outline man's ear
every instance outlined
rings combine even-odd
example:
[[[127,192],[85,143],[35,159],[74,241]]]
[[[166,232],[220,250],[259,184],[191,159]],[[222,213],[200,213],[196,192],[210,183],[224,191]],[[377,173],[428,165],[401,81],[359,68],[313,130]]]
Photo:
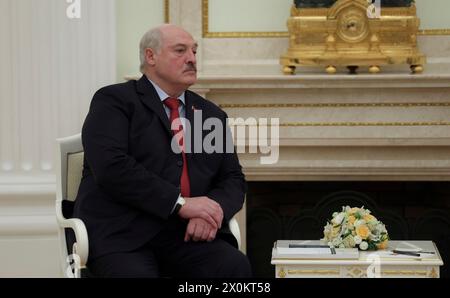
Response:
[[[145,55],[146,61],[148,65],[153,66],[156,64],[155,58],[155,54],[156,54],[154,50],[150,48],[147,48],[145,51]]]

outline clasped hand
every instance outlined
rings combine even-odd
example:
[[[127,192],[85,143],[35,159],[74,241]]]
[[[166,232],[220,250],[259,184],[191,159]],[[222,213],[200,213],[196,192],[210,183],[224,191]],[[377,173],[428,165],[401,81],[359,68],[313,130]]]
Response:
[[[185,198],[186,202],[182,208],[179,211],[178,215],[182,218],[189,220],[184,241],[194,240],[192,241],[210,241],[214,240],[217,232],[221,227],[223,219],[223,211],[220,205],[216,202],[205,196],[201,197]]]

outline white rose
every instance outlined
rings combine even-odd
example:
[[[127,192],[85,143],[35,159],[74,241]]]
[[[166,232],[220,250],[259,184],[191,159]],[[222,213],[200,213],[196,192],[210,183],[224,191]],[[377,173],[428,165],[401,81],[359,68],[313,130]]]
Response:
[[[338,214],[332,219],[332,223],[336,225],[340,225],[343,222],[345,215],[344,213],[340,213]]]
[[[355,228],[361,225],[365,225],[366,223],[366,221],[364,220],[357,220],[354,222],[354,226]]]
[[[369,221],[367,224],[370,230],[375,231],[376,231],[380,228],[377,222],[375,221]]]
[[[342,243],[345,247],[349,247],[350,248],[355,247],[355,244],[353,236],[350,235],[348,236],[344,239],[343,239]]]
[[[341,245],[342,241],[340,238],[341,237],[339,237],[332,239],[332,241],[331,242],[333,247],[339,247]]]
[[[332,231],[332,226],[331,224],[327,224],[324,228],[323,234],[324,232],[324,238],[322,239],[327,239],[325,240],[331,239],[332,235],[331,237]]]
[[[354,236],[354,240],[355,244],[359,245],[360,243],[361,245],[362,240],[363,239],[359,236]]]
[[[359,248],[362,250],[367,250],[368,248],[368,243],[366,241],[362,241],[359,245]]]
[[[369,238],[371,241],[376,242],[380,242],[380,238],[381,239],[379,235],[370,235]]]

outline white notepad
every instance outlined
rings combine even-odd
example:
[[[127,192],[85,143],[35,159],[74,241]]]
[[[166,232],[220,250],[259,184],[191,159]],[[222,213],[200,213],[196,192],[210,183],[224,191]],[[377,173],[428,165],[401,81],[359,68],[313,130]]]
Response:
[[[273,251],[273,257],[283,259],[283,258],[290,259],[359,259],[359,252],[357,248],[332,249],[325,245],[321,245],[320,243],[307,241],[283,240],[278,240],[275,244]],[[303,246],[301,247],[289,247],[292,245]]]

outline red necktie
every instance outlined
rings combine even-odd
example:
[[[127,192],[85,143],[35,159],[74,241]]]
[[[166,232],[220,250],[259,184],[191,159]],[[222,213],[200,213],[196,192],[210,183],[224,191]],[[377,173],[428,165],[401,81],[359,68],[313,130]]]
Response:
[[[179,110],[178,110],[180,102],[178,98],[170,98],[170,97],[164,100],[164,104],[170,109],[170,119],[171,127],[175,127],[177,129],[172,129],[172,132],[177,136],[178,140],[177,140],[182,152],[183,166],[180,184],[181,184],[181,195],[184,197],[190,197],[190,183],[188,173],[187,163],[184,145],[183,134],[183,127],[180,119]]]

